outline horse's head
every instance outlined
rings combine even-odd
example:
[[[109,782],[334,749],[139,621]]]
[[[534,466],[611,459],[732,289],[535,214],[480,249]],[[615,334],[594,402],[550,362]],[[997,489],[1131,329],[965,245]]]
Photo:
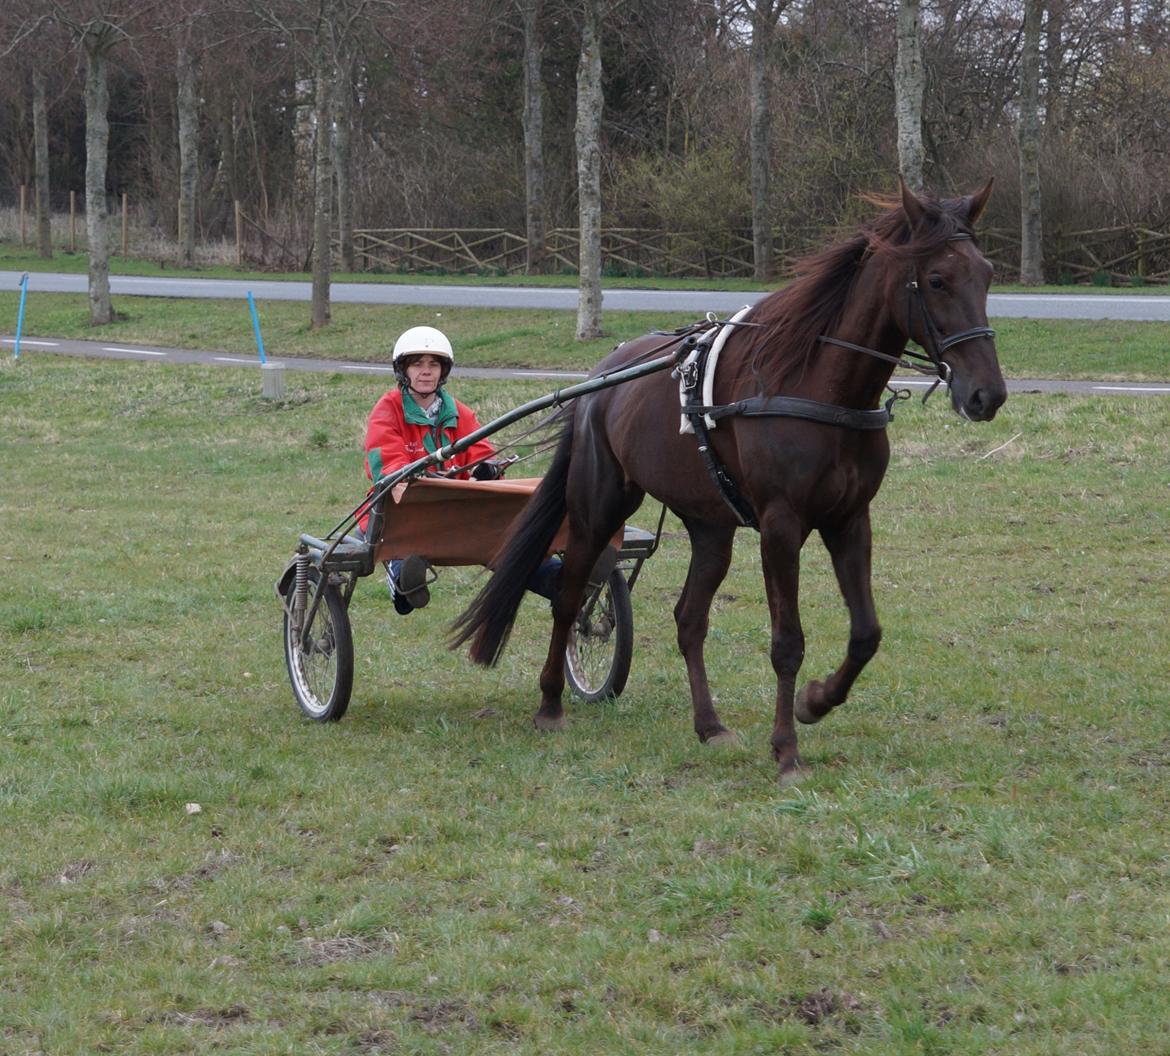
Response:
[[[971,232],[993,189],[991,180],[979,193],[961,199],[936,201],[920,198],[902,184],[902,206],[907,220],[909,241],[901,246],[909,268],[891,268],[886,292],[890,310],[905,335],[922,346],[949,385],[953,408],[968,420],[991,420],[1006,398],[1007,390],[998,361],[993,332],[987,324],[987,296],[994,268],[978,249]]]

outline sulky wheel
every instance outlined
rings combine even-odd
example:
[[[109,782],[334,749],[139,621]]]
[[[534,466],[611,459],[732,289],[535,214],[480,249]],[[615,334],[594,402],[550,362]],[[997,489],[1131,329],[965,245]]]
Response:
[[[288,608],[291,604],[291,590],[284,618],[284,638],[286,662],[294,694],[304,714],[317,721],[337,721],[345,714],[352,689],[354,658],[351,630],[346,607],[335,585],[326,581],[317,611],[311,612],[321,576],[315,568],[309,571],[310,588],[304,614],[307,625],[299,636],[295,632]]]
[[[590,589],[571,627],[565,654],[565,674],[572,692],[587,703],[620,696],[629,674],[633,648],[633,616],[628,585],[620,570],[614,569],[600,587]]]

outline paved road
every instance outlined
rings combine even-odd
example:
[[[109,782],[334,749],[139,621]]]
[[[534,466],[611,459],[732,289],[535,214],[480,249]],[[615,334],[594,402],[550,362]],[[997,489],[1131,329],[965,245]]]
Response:
[[[50,353],[70,356],[207,365],[223,367],[260,367],[257,358],[218,352],[166,348],[159,346],[108,345],[100,342],[22,338],[21,347],[22,356]],[[1170,383],[1134,383],[1029,379],[1012,379],[1007,383],[1011,393],[1066,393],[1086,395],[1170,395]],[[280,361],[287,371],[338,372],[393,376],[393,369],[387,364],[354,363],[306,358],[289,358]],[[568,381],[585,377],[585,373],[534,369],[457,367],[455,373],[460,376],[494,378],[543,378]],[[928,387],[932,382],[917,376],[907,377],[897,376],[892,380],[896,386],[916,389]],[[14,346],[14,337],[0,337],[0,345],[10,348]]]
[[[363,283],[333,283],[330,294],[335,302],[507,308],[576,309],[578,293],[575,288],[451,286]],[[1170,322],[1170,296],[1067,294],[991,294],[988,313],[993,317],[1089,319],[1115,319]],[[116,295],[172,297],[244,298],[250,290],[257,300],[309,300],[312,286],[305,282],[111,276],[111,290]],[[761,293],[702,291],[667,291],[612,289],[604,293],[604,308],[612,310],[675,312],[698,314],[708,311],[725,313],[762,298]],[[55,273],[30,273],[30,291],[86,293],[87,276]],[[0,270],[0,290],[18,287],[21,273]]]

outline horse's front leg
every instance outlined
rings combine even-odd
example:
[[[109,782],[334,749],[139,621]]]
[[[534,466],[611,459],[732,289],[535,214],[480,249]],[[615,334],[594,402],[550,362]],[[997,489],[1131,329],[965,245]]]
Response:
[[[771,738],[772,754],[778,766],[781,785],[801,780],[803,770],[798,751],[793,712],[796,679],[803,660],[805,641],[799,613],[799,553],[807,534],[794,527],[794,518],[779,520],[774,517],[761,522],[761,552],[771,619],[771,660],[777,679],[777,688],[774,723]]]
[[[839,668],[823,682],[810,680],[802,689],[795,705],[795,716],[803,723],[816,723],[835,707],[844,702],[853,684],[865,666],[877,651],[881,640],[881,630],[876,614],[872,591],[871,576],[872,535],[869,514],[867,509],[837,531],[822,531],[822,538],[831,556],[840,590],[850,613],[850,634],[846,656]]]

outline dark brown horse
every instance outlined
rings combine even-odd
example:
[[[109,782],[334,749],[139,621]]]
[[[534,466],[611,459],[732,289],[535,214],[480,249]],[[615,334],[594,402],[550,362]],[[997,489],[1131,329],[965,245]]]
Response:
[[[887,212],[861,231],[804,261],[794,283],[760,301],[746,319],[756,326],[734,327],[721,354],[714,395],[726,413],[737,401],[749,400],[710,429],[710,446],[739,493],[740,517],[716,485],[692,435],[680,435],[679,383],[664,371],[578,400],[570,413],[552,465],[495,564],[495,573],[456,625],[457,644],[472,640],[471,659],[493,665],[503,649],[528,578],[541,561],[567,512],[569,537],[535,725],[544,731],[562,728],[565,642],[591,569],[615,533],[649,493],[676,513],[689,533],[692,551],[687,579],[675,609],[678,644],[687,664],[696,733],[707,744],[733,738],[713,707],[703,655],[712,598],[728,571],[734,533],[745,521],[758,524],[771,624],[771,659],[778,682],[771,745],[782,782],[799,778],[801,770],[794,719],[814,724],[844,701],[857,676],[878,649],[881,633],[872,596],[870,506],[887,468],[889,447],[879,400],[910,339],[925,348],[931,371],[948,382],[953,409],[968,420],[991,420],[1007,395],[985,309],[992,267],[977,248],[972,229],[990,194],[991,183],[974,196],[947,200],[921,198],[903,188],[901,198],[884,201]],[[845,661],[827,678],[794,691],[805,648],[798,606],[799,554],[811,531],[818,530],[830,555],[852,621]],[[661,338],[647,337],[621,344],[594,373],[631,363],[661,344]],[[842,408],[868,413],[840,415]]]

